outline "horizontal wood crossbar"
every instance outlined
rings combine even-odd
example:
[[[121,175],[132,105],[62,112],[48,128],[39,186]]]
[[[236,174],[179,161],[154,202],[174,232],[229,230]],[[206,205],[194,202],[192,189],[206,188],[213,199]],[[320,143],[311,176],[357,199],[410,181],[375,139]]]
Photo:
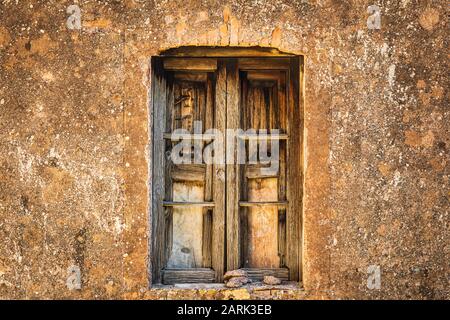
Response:
[[[267,81],[273,81],[273,84],[276,84],[280,77],[279,73],[275,73],[277,72],[262,70],[264,71],[248,71],[247,74],[247,78],[248,80]]]
[[[248,140],[286,140],[288,139],[288,135],[286,134],[240,134],[237,136],[239,139]]]
[[[245,173],[246,177],[250,179],[271,178],[277,178],[279,174],[279,168],[271,168],[266,166],[262,166],[257,164],[251,165],[253,164],[249,164],[246,169]]]
[[[214,140],[216,136],[215,134],[182,134],[168,133],[164,133],[163,136],[164,139],[167,140],[177,141],[182,139],[185,140],[201,140],[205,141]],[[247,134],[237,134],[237,138],[244,140],[288,140],[288,134]]]
[[[192,182],[204,182],[205,180],[206,168],[206,164],[178,164],[172,166],[171,171],[171,177],[173,181]]]
[[[290,58],[241,58],[238,59],[239,69],[244,71],[263,70],[288,70],[290,65]]]
[[[168,207],[210,207],[214,207],[216,203],[212,202],[181,202],[167,201],[163,201],[163,206]]]
[[[183,58],[165,58],[163,61],[164,69],[169,70],[184,71],[188,70],[197,71],[215,71],[217,68],[217,59],[199,58],[191,58],[187,59]]]
[[[205,72],[175,72],[174,74],[174,78],[177,80],[183,81],[200,82],[206,82],[207,80],[207,75],[209,75]]]
[[[247,273],[249,278],[254,281],[262,281],[265,275],[266,276],[273,276],[278,278],[284,281],[288,281],[289,279],[289,272],[288,268],[244,268],[244,269]]]
[[[188,283],[211,283],[215,282],[215,272],[213,269],[205,268],[193,268],[191,269],[164,269],[162,272],[162,282],[165,284]]]
[[[289,204],[288,203],[287,201],[268,201],[254,202],[244,201],[240,201],[239,204],[239,206],[244,207],[251,207],[268,206],[272,206],[285,207]]]
[[[168,133],[164,133],[162,137],[166,140],[178,141],[181,140],[198,140],[207,141],[214,140],[215,138],[215,134],[182,134]]]

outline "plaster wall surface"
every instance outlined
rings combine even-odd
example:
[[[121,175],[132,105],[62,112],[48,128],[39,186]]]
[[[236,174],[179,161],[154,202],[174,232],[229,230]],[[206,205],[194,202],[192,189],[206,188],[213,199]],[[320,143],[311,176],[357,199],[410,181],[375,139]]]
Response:
[[[448,100],[448,5],[446,1],[332,1],[322,0],[218,1],[214,0],[158,1],[127,0],[123,1],[24,1],[2,0],[0,6],[0,296],[7,299],[27,298],[32,299],[67,298],[71,299],[248,298],[252,297],[306,299],[391,298],[450,299],[449,182],[450,114]],[[283,51],[305,55],[305,64],[303,244],[303,289],[267,290],[262,295],[250,289],[229,290],[207,289],[150,289],[148,239],[150,235],[149,194],[150,84],[150,58],[165,49],[184,45],[273,47]],[[67,7],[74,3],[81,9],[81,30],[67,28]],[[381,13],[381,29],[369,29],[367,23],[369,5],[378,5]],[[81,290],[70,290],[67,285],[69,269],[72,265],[80,269]],[[367,287],[368,266],[380,267],[381,279],[380,289]]]

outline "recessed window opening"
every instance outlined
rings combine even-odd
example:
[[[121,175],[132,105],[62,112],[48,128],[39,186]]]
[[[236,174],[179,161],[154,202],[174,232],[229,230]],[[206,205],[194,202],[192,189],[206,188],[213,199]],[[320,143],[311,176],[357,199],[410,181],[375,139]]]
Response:
[[[275,276],[282,280],[299,281],[301,277],[302,146],[302,108],[300,86],[303,67],[303,57],[265,48],[231,48],[188,47],[169,50],[151,60],[152,78],[152,205],[151,209],[152,225],[152,282],[165,284],[222,282],[225,272],[243,268],[252,280],[260,280],[266,275]]]

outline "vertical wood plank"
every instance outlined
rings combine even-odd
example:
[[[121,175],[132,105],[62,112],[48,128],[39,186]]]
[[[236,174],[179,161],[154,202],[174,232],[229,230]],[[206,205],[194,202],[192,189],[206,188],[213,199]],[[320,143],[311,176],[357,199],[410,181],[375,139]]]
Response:
[[[181,118],[182,120],[181,111],[181,104],[178,100],[181,95],[181,89],[180,85],[177,81],[174,85],[174,96],[178,98],[175,100],[174,105],[174,109],[173,113],[174,113],[172,130],[182,128],[182,123]]]
[[[272,115],[270,112],[271,96],[271,92],[270,88],[266,87],[263,87],[262,89],[263,101],[263,106],[266,117],[265,126],[264,128],[268,130],[268,133],[271,126],[271,119]]]
[[[299,81],[299,90],[300,128],[300,138],[299,136],[301,152],[300,159],[300,173],[301,187],[300,194],[299,203],[301,210],[300,215],[298,218],[299,223],[298,227],[299,237],[298,262],[298,280],[301,281],[303,280],[303,254],[302,256],[303,248],[303,204],[304,182],[303,174],[304,170],[303,163],[304,165],[304,137],[303,133],[304,123],[304,119],[305,83],[305,57],[303,56],[298,57],[299,63],[300,74]]]
[[[203,219],[203,267],[212,267],[212,222],[213,224],[212,210],[208,208],[204,208],[203,211],[204,218]],[[207,77],[206,86],[206,103],[202,117],[203,121],[203,126],[205,131],[209,129],[213,128],[214,114],[214,99],[213,74],[209,73]],[[206,167],[204,191],[204,201],[213,201],[213,166],[207,163]]]
[[[286,115],[286,73],[281,71],[277,86],[277,108],[279,117],[278,118],[278,127],[282,133],[286,133],[287,122]],[[286,201],[286,141],[280,141],[279,156],[279,167],[278,190],[278,201]],[[284,208],[278,210],[278,244],[280,260],[280,267],[285,267],[286,245],[286,209]]]
[[[278,95],[278,91],[280,90],[280,86],[279,84],[281,76],[282,78],[282,73],[280,72],[276,74],[278,74],[278,80],[274,86],[272,88],[273,103],[271,105],[271,114],[273,114],[273,118],[272,116],[273,121],[271,125],[272,125],[272,128],[279,129],[281,129],[280,116],[279,106]]]
[[[302,141],[301,133],[302,123],[302,115],[299,102],[299,79],[300,71],[299,58],[291,58],[292,63],[289,72],[288,97],[288,132],[289,136],[288,145],[288,155],[287,164],[289,162],[287,178],[287,197],[289,202],[286,220],[287,230],[287,249],[286,264],[289,269],[290,281],[298,281],[299,277],[299,256],[300,236],[299,231],[300,219],[300,215],[302,208],[302,169],[301,165]]]
[[[224,260],[225,244],[225,212],[226,208],[225,204],[226,198],[225,180],[226,174],[226,167],[224,163],[216,163],[213,166],[214,174],[215,178],[213,186],[213,193],[215,205],[213,216],[213,229],[212,238],[214,249],[212,252],[212,264],[213,268],[216,272],[216,282],[223,282],[223,277],[225,264]],[[218,131],[217,134],[221,136],[222,141],[225,141],[226,120],[227,86],[227,74],[226,65],[221,61],[219,61],[217,73],[215,93],[215,127]],[[219,150],[217,144],[215,151],[225,153],[225,147],[222,143],[222,150]]]
[[[241,252],[240,259],[242,267],[246,267],[248,264],[248,208],[240,208],[240,248]],[[241,73],[241,95],[240,99],[241,103],[242,121],[244,131],[250,128],[251,126],[249,114],[250,110],[248,103],[248,81],[246,78],[246,73]],[[241,192],[240,196],[241,200],[248,200],[248,180],[246,174],[248,169],[247,158],[246,162],[241,171],[240,180],[242,181],[241,186]],[[249,142],[245,141],[246,147],[245,149],[247,154],[248,147],[248,143]]]
[[[168,268],[197,268],[202,267],[203,261],[203,248],[202,244],[203,222],[203,208],[194,206],[178,206],[173,208],[173,245],[169,260],[164,266]],[[204,197],[203,183],[181,181],[173,183],[173,200],[176,202],[201,202]]]
[[[248,129],[252,129],[257,130],[259,127],[258,119],[259,119],[258,115],[259,113],[257,109],[256,97],[255,90],[247,81],[246,88],[247,94],[247,100],[246,98],[247,103],[248,117],[247,124],[248,122]],[[249,163],[253,164],[257,163],[258,145],[258,141],[248,141],[247,144],[248,145]]]
[[[194,111],[195,105],[195,89],[190,83],[182,82],[180,86],[181,88],[181,95],[179,101],[180,101],[181,119],[182,128],[190,132],[192,131],[193,124],[193,120],[195,109]]]
[[[211,255],[212,249],[211,251],[212,241],[212,210],[206,208],[204,209],[203,210],[203,262],[202,267],[208,268],[212,267],[211,261],[212,259]]]
[[[278,212],[278,252],[280,259],[280,267],[284,267],[286,264],[286,209],[279,209]]]
[[[152,272],[153,276],[152,283],[161,283],[161,270],[163,266],[165,258],[164,248],[165,240],[165,217],[163,205],[163,199],[165,195],[164,177],[165,153],[165,145],[163,142],[163,134],[165,130],[166,118],[166,80],[163,75],[161,61],[158,59],[152,59],[152,69],[154,70],[152,78],[153,88],[153,138],[152,171],[153,174],[152,181]]]
[[[226,202],[227,206],[226,213],[227,235],[227,270],[234,270],[240,268],[240,249],[239,240],[240,236],[239,213],[240,178],[240,165],[236,164],[237,157],[236,146],[236,138],[232,135],[227,135],[226,146],[227,152],[226,179],[227,183]],[[240,90],[238,66],[236,59],[230,59],[227,63],[227,89],[226,112],[226,125],[227,129],[237,129],[241,128],[239,101]],[[232,160],[228,158],[232,154]]]
[[[166,122],[164,132],[167,130],[173,130],[174,98],[174,85],[172,76],[168,76],[166,79],[166,101],[165,112]],[[171,201],[173,200],[173,193],[171,173],[173,165],[169,157],[172,143],[167,140],[160,143],[165,144],[164,152],[165,158],[164,172],[165,176],[165,195],[164,200]],[[164,257],[163,262],[168,261],[172,250],[173,240],[173,208],[169,207],[164,207],[165,225],[165,234]]]
[[[249,227],[248,234],[248,266],[254,268],[277,268],[281,265],[278,253],[277,233],[278,229],[278,208],[275,206],[262,206],[260,207],[252,207],[248,208],[248,223]],[[277,178],[265,178],[261,179],[249,179],[248,200],[253,202],[276,201],[278,196],[277,187]]]
[[[258,132],[261,132],[260,129],[265,129],[267,128],[266,123],[266,119],[267,115],[266,114],[266,110],[264,100],[264,89],[258,86],[254,88],[256,95],[255,103],[257,112],[255,114],[258,125]]]
[[[287,132],[287,107],[286,103],[287,99],[287,92],[286,83],[288,75],[287,72],[280,72],[280,77],[278,83],[278,93],[279,117],[280,129],[282,130],[282,134]]]

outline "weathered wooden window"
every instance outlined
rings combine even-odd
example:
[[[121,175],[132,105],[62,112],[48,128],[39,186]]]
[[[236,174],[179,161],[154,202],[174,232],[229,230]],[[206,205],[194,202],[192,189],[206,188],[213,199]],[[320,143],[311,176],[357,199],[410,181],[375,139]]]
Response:
[[[152,58],[152,126],[153,130],[152,153],[152,282],[164,284],[222,282],[225,271],[244,268],[255,281],[266,275],[274,275],[285,280],[299,281],[300,275],[302,184],[302,112],[300,87],[302,70],[302,57],[282,53],[275,50],[194,48],[189,51],[179,49],[167,51],[164,55]],[[205,161],[205,148],[220,140],[224,143],[215,146],[212,155],[224,161]],[[277,166],[272,167],[262,158],[271,156],[272,143],[278,146]],[[244,149],[244,160],[236,161],[238,146]],[[173,160],[174,152],[184,159],[182,163]],[[191,143],[180,148],[180,140]],[[208,129],[217,129],[210,135]],[[227,130],[237,134],[229,135]]]

